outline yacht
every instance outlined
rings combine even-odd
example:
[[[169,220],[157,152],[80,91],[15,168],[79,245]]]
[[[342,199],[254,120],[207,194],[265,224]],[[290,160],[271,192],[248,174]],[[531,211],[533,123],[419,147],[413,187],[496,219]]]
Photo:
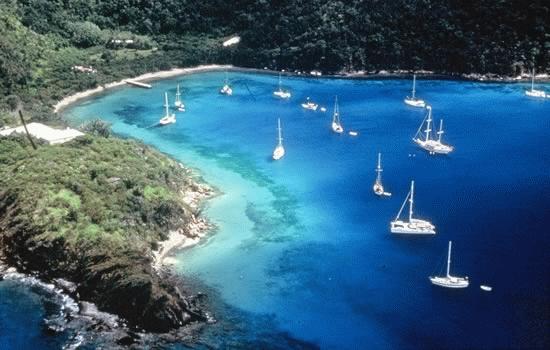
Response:
[[[390,231],[393,233],[405,234],[426,235],[432,235],[436,233],[434,225],[430,222],[426,220],[418,219],[413,217],[414,193],[414,181],[411,181],[411,188],[396,217],[390,224]],[[400,217],[403,210],[407,202],[409,200],[409,213],[408,220],[401,220]]]
[[[333,131],[336,133],[343,133],[343,128],[341,124],[339,109],[337,95],[335,98],[335,104],[334,109],[332,122],[331,126]]]
[[[316,111],[318,107],[318,104],[311,102],[309,97],[307,97],[305,102],[300,105],[305,109]]]
[[[448,250],[448,254],[446,274],[445,276],[433,276],[429,277],[432,284],[443,287],[448,288],[454,288],[456,289],[461,288],[465,288],[469,286],[469,282],[468,277],[458,277],[450,275],[451,253],[452,246],[452,242],[449,240]]]
[[[278,160],[282,158],[285,154],[285,150],[283,146],[282,141],[281,127],[280,118],[278,118],[278,143],[273,152],[272,156],[273,160]]]
[[[424,100],[419,99],[415,96],[416,90],[415,92],[416,80],[416,74],[414,74],[413,77],[413,82],[412,93],[410,97],[408,95],[404,100],[404,102],[408,105],[415,107],[423,108],[427,106]]]
[[[176,117],[174,113],[170,113],[167,94],[165,91],[165,101],[164,105],[165,109],[165,116],[160,119],[159,122],[160,125],[166,125],[171,124],[176,122]]]
[[[437,132],[438,138],[433,140],[432,135],[432,131],[431,127],[432,121],[432,109],[429,105],[425,107],[428,111],[426,118],[422,122],[416,134],[413,138],[413,141],[419,146],[431,154],[447,154],[453,151],[454,149],[452,146],[444,144],[442,141],[443,129],[443,119],[440,120],[440,126]],[[420,137],[421,129],[425,122],[426,124],[426,128],[423,132],[425,133],[425,137]]]
[[[281,77],[281,73],[279,73],[279,79],[278,90],[274,91],[273,94],[275,96],[282,99],[287,99],[291,97],[291,93],[282,89]]]
[[[381,162],[381,153],[378,153],[378,162],[377,166],[375,170],[377,174],[376,180],[373,186],[373,190],[375,194],[381,197],[384,196],[391,196],[391,193],[387,192],[384,191],[384,188],[382,184],[382,178],[381,174],[383,170],[382,171]]]
[[[531,85],[531,89],[525,91],[525,94],[531,97],[544,98],[549,97],[550,99],[550,94],[546,94],[546,92],[542,90],[536,90],[534,87],[535,73],[535,69],[533,69],[532,74]]]
[[[179,83],[177,86],[176,94],[176,98],[174,104],[178,111],[183,112],[185,111],[185,107],[182,101],[181,100],[181,95],[179,87]]]
[[[224,95],[231,96],[233,92],[233,91],[229,83],[227,72],[225,74],[225,78],[223,87],[220,89],[220,93]]]

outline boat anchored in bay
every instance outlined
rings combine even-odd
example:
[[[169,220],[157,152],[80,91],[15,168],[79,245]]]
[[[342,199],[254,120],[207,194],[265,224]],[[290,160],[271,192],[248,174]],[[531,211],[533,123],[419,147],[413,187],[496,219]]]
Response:
[[[282,73],[279,73],[279,77],[278,90],[274,91],[273,94],[275,96],[282,99],[287,99],[291,97],[291,93],[282,89],[281,74]]]
[[[174,104],[178,111],[183,112],[185,111],[185,107],[182,101],[181,100],[181,95],[179,87],[179,84],[177,84],[176,97]]]
[[[224,84],[222,88],[220,89],[220,93],[224,95],[231,96],[233,92],[233,91],[229,83],[227,72],[225,74]]]
[[[546,94],[546,92],[542,90],[538,90],[534,88],[535,73],[535,69],[533,67],[532,74],[531,84],[531,88],[530,90],[526,90],[525,93],[527,96],[540,98],[544,98],[549,97],[550,99],[550,94]]]
[[[432,131],[431,127],[432,121],[432,109],[429,105],[425,107],[428,111],[427,115],[422,122],[413,139],[416,144],[433,155],[436,154],[447,154],[453,151],[453,147],[442,142],[443,126],[443,119],[440,120],[440,126],[439,131],[437,131],[438,138],[433,140],[432,135]],[[422,132],[426,133],[424,138],[420,138],[421,129],[425,122],[426,124],[426,129]]]
[[[411,186],[410,190],[403,203],[395,219],[390,224],[390,230],[392,233],[407,234],[413,234],[424,235],[429,234],[431,235],[436,233],[434,225],[430,221],[414,218],[413,219],[414,187],[414,181],[411,181]],[[408,220],[401,220],[400,217],[403,210],[407,202],[409,200],[409,213]]]
[[[307,97],[305,102],[300,105],[305,109],[316,111],[318,107],[318,104],[311,102],[309,97]]]
[[[343,133],[344,130],[341,124],[339,109],[337,95],[335,98],[335,102],[333,116],[331,127],[334,132],[337,133]]]
[[[381,197],[384,196],[391,196],[391,193],[387,192],[384,191],[384,188],[382,184],[382,178],[381,174],[383,170],[382,171],[381,162],[381,153],[378,153],[378,161],[377,166],[375,170],[377,174],[376,180],[373,186],[373,190],[375,194]]]
[[[278,160],[282,158],[285,154],[285,150],[282,143],[282,131],[281,127],[280,118],[278,118],[278,139],[277,137],[278,143],[273,152],[272,156],[273,160]]]
[[[169,107],[168,100],[167,92],[165,92],[165,101],[164,105],[165,109],[165,116],[160,119],[159,122],[160,125],[167,125],[176,122],[176,118],[175,113],[170,113]]]
[[[415,96],[416,90],[415,92],[416,80],[416,74],[414,74],[413,76],[413,80],[412,95],[409,97],[408,95],[404,100],[404,102],[408,105],[415,107],[423,108],[426,107],[426,102],[423,100],[419,99]]]
[[[450,275],[451,253],[452,245],[452,241],[449,241],[448,250],[448,254],[446,274],[445,276],[430,276],[429,278],[432,284],[443,287],[448,288],[454,288],[456,289],[461,288],[465,288],[469,286],[469,282],[468,277],[459,277]]]

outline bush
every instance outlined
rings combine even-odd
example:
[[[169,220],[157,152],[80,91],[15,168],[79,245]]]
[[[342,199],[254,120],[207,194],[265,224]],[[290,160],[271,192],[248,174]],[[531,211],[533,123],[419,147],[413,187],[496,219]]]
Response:
[[[103,37],[101,29],[95,24],[87,21],[83,22],[68,23],[67,28],[71,35],[71,41],[74,45],[78,47],[85,48],[98,45],[102,43]]]

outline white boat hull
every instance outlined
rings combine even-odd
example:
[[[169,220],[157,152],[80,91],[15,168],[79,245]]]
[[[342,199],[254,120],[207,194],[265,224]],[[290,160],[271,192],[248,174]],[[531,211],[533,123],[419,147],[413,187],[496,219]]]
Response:
[[[414,139],[414,142],[423,149],[427,151],[431,154],[448,154],[454,150],[455,149],[451,146],[446,145],[436,140],[429,140],[425,141],[420,139]]]
[[[465,288],[469,286],[469,282],[467,277],[462,277],[448,276],[442,277],[434,276],[436,277],[431,277],[429,278],[432,284],[442,287],[456,289]]]
[[[286,91],[280,90],[276,91],[274,91],[273,94],[275,96],[282,99],[287,99],[291,97],[291,93]]]
[[[336,133],[343,133],[343,128],[340,124],[333,122],[332,125],[332,130]]]
[[[548,96],[545,91],[532,89],[530,90],[526,90],[525,93],[527,96],[540,98],[544,98],[549,97],[550,99],[550,93]]]
[[[159,120],[159,124],[162,125],[166,125],[174,123],[176,123],[176,119],[175,114],[171,114],[171,115],[164,117]]]
[[[384,189],[382,185],[378,183],[375,183],[373,186],[373,191],[376,195],[381,196],[383,196],[385,192],[384,193]]]
[[[273,159],[274,160],[278,160],[282,158],[285,154],[285,150],[283,146],[278,146],[274,149],[272,157]]]
[[[424,100],[408,98],[408,97],[404,99],[405,104],[409,105],[413,107],[424,108],[426,107],[426,103]]]
[[[407,234],[432,235],[436,234],[435,227],[433,224],[428,221],[419,219],[412,219],[410,222],[401,220],[395,220],[390,223],[390,230],[392,233]]]
[[[302,103],[301,105],[304,109],[313,110],[311,111],[316,111],[318,107],[318,105],[313,103]]]
[[[232,91],[231,87],[227,86],[229,85],[224,85],[220,91],[221,94],[226,95],[232,95]]]

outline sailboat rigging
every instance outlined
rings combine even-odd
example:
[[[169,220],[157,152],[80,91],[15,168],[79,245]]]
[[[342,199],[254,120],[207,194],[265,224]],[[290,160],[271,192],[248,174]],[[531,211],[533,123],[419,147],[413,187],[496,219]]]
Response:
[[[282,158],[285,154],[285,150],[282,143],[282,132],[280,118],[278,118],[278,129],[277,127],[278,133],[278,143],[273,152],[272,157],[274,160],[278,160]]]
[[[387,192],[384,191],[384,188],[382,184],[382,178],[381,174],[383,170],[382,171],[381,162],[381,153],[378,153],[378,161],[377,166],[375,170],[377,174],[376,180],[373,186],[373,190],[376,195],[381,196],[391,196],[391,193]]]
[[[344,131],[342,126],[341,124],[340,115],[337,95],[335,98],[335,102],[333,116],[332,122],[331,126],[333,131],[336,133],[341,133]]]
[[[392,233],[409,234],[435,234],[435,226],[430,222],[426,220],[418,219],[413,217],[414,193],[414,181],[411,181],[411,186],[410,190],[403,203],[396,217],[390,224],[390,230]],[[401,220],[400,217],[403,210],[408,200],[409,204],[409,211],[408,220]]]
[[[443,120],[440,120],[440,126],[437,132],[438,138],[433,140],[432,135],[432,131],[431,127],[432,121],[432,110],[431,106],[425,106],[428,111],[427,115],[419,127],[413,139],[416,144],[431,154],[447,154],[453,151],[453,147],[442,142],[443,126]],[[424,138],[421,137],[421,129],[425,122],[426,124],[426,129],[422,131],[426,134]]]
[[[432,284],[443,287],[448,288],[465,288],[469,286],[469,282],[468,277],[459,277],[450,275],[451,253],[452,245],[452,241],[449,241],[447,262],[446,275],[444,276],[430,276],[429,278]]]
[[[177,122],[176,121],[176,117],[174,113],[170,113],[168,101],[168,96],[166,91],[165,93],[165,101],[164,105],[165,109],[165,116],[160,119],[159,121],[160,125],[166,125]]]
[[[410,97],[408,95],[404,100],[404,102],[408,105],[415,107],[424,108],[426,105],[425,101],[416,97],[416,74],[414,74],[413,77],[413,82],[412,93]]]

